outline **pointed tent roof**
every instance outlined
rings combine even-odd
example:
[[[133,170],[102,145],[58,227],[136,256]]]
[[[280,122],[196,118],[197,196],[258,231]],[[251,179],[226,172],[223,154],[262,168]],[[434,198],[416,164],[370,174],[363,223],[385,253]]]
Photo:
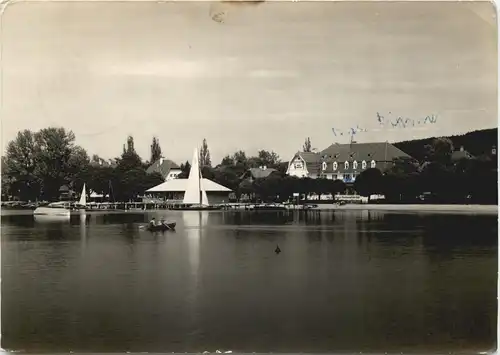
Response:
[[[187,188],[188,183],[188,179],[172,179],[174,180],[167,181],[163,183],[149,189],[145,192],[185,192]],[[233,191],[209,179],[203,178],[203,186],[206,192],[230,192]]]

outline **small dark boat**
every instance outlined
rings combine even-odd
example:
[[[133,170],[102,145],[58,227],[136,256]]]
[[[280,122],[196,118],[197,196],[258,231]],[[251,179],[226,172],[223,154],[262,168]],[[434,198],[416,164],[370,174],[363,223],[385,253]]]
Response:
[[[158,231],[175,230],[176,224],[176,222],[171,222],[173,223],[168,223],[156,225],[154,226],[149,225],[145,228],[149,231],[153,231],[151,232]]]

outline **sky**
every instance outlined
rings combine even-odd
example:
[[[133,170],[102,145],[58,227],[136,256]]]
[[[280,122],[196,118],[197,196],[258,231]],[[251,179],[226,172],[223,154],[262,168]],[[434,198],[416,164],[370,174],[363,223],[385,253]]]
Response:
[[[50,126],[62,126],[75,132],[77,143],[93,154],[108,158],[119,156],[128,135],[134,136],[136,150],[145,159],[149,159],[152,136],[157,135],[165,157],[180,163],[191,158],[193,150],[206,137],[214,164],[240,148],[251,155],[262,149],[273,150],[287,161],[301,148],[305,138],[310,137],[314,148],[323,149],[335,142],[348,143],[348,138],[333,135],[332,128],[344,131],[357,125],[368,130],[355,136],[357,142],[393,141],[464,133],[472,130],[497,127],[497,24],[493,4],[478,2],[262,2],[258,4],[195,2],[20,2],[6,6],[2,18],[2,103],[1,107],[2,149],[23,129],[36,130]],[[429,115],[437,116],[437,123],[424,125],[417,129],[381,129],[377,122],[377,112],[386,117],[422,120]]]

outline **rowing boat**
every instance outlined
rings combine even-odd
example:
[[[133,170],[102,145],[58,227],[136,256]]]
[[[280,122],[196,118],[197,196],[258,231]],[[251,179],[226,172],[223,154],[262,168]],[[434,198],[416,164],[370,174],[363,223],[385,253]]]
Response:
[[[154,226],[150,225],[146,226],[146,229],[149,231],[153,231],[151,232],[158,231],[175,230],[176,224],[176,222],[171,222],[173,223],[168,223],[156,225]]]

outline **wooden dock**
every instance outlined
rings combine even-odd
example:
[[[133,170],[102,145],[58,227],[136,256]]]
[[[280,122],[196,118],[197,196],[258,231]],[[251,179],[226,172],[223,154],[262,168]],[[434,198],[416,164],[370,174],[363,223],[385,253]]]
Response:
[[[157,210],[181,210],[185,205],[179,201],[167,201],[163,202],[157,202],[153,203],[143,202],[118,202],[114,203],[106,202],[96,202],[87,204],[86,210],[91,211],[115,210],[118,211],[134,211]],[[289,205],[273,204],[245,203],[225,203],[216,205],[223,210],[249,210],[270,209],[268,210],[277,209],[286,210],[309,209],[303,205]]]

